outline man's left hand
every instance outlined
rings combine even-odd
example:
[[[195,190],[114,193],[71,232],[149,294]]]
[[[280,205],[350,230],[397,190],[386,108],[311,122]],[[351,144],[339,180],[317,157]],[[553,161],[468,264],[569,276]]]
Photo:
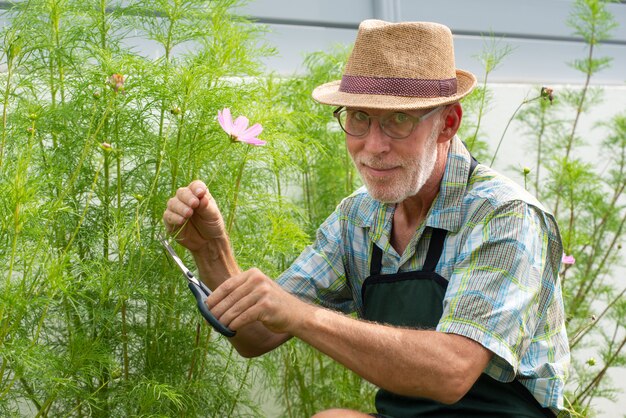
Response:
[[[256,321],[260,321],[270,330],[276,333],[288,333],[296,327],[299,320],[308,310],[314,308],[285,291],[271,279],[258,269],[254,268],[230,278],[223,283],[209,296],[205,302],[215,317],[231,329],[236,330]]]

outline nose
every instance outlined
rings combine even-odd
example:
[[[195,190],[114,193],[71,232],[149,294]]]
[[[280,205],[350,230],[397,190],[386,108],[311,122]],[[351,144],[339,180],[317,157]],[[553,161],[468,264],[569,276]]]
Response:
[[[389,151],[391,146],[391,138],[386,135],[382,130],[380,124],[378,120],[372,118],[370,122],[371,123],[369,131],[361,140],[363,143],[363,149],[368,152],[372,154],[378,154],[385,153]]]

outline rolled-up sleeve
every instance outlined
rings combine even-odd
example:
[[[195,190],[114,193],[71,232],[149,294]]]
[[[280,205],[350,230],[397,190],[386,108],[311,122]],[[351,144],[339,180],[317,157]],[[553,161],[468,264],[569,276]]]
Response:
[[[551,304],[555,302],[555,294],[558,284],[558,271],[562,249],[553,219],[533,206],[520,201],[511,201],[490,212],[481,219],[476,219],[460,249],[444,300],[443,315],[437,327],[438,331],[463,335],[478,342],[495,354],[485,371],[489,376],[504,382],[511,381],[516,375],[522,358],[529,348],[538,329],[545,321]]]

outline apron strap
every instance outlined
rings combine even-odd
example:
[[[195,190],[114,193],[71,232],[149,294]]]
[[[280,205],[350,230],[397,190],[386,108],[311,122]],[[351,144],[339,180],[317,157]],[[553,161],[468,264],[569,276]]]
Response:
[[[422,271],[429,272],[434,272],[435,268],[438,263],[442,253],[446,236],[448,231],[443,229],[437,228],[432,228],[432,233],[425,261],[423,266]]]
[[[370,272],[369,277],[377,275],[381,274],[382,264],[382,258],[383,254],[380,248],[376,243],[372,243],[372,249],[370,265]]]

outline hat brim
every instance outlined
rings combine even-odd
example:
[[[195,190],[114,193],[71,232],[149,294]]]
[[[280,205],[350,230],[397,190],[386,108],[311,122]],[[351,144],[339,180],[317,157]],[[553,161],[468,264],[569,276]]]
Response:
[[[428,98],[387,95],[357,94],[347,93],[339,91],[340,80],[333,81],[319,86],[313,90],[312,97],[320,103],[329,105],[349,107],[357,107],[377,109],[399,110],[420,109],[431,108],[456,102],[470,93],[475,86],[477,81],[475,76],[471,73],[463,70],[456,69],[457,83],[457,93],[451,96]]]

